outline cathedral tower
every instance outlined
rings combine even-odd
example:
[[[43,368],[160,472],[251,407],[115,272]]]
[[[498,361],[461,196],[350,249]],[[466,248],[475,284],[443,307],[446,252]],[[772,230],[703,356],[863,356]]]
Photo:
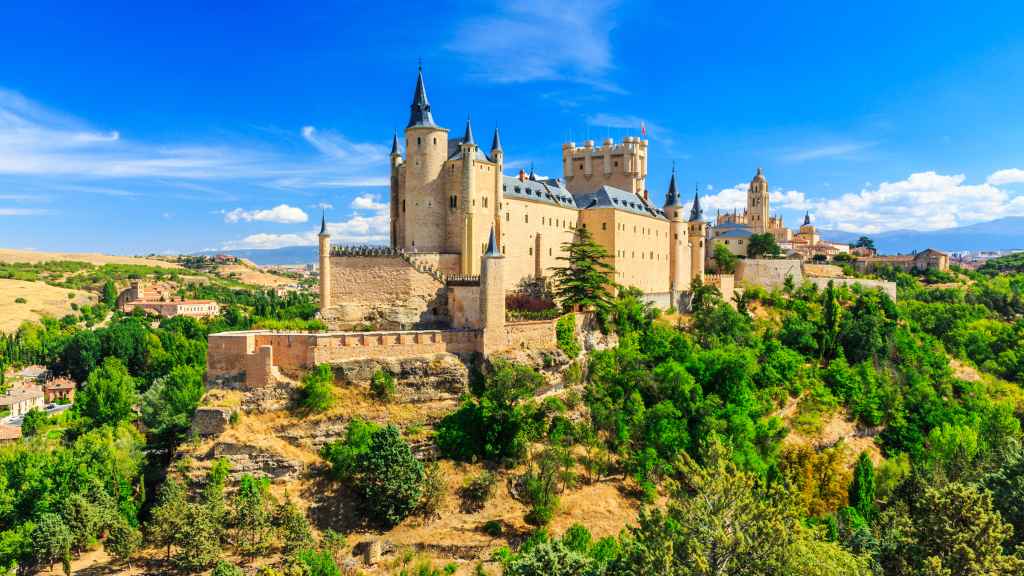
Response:
[[[759,167],[755,176],[752,180],[748,189],[747,202],[747,222],[753,234],[762,234],[769,230],[770,224],[769,199],[768,184],[764,176],[761,168]]]
[[[441,180],[441,171],[448,154],[448,130],[435,124],[425,89],[422,71],[420,66],[411,106],[410,119],[405,131],[406,145],[406,155],[399,184],[399,209],[401,213],[400,235],[403,241],[400,247],[410,251],[439,252],[444,250],[446,230],[445,194]],[[391,189],[394,197],[397,190]]]
[[[696,191],[688,225],[688,229],[690,245],[691,265],[691,272],[692,278],[697,278],[704,279],[705,262],[706,250],[705,245],[707,230],[707,224],[704,220],[703,213],[699,200],[699,195]]]

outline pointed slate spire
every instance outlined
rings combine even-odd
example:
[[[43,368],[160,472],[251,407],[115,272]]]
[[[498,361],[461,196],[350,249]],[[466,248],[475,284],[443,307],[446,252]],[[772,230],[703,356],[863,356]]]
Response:
[[[323,209],[321,227],[320,236],[324,236],[329,234],[326,223],[326,209]]]
[[[397,136],[397,129],[394,134],[393,139],[391,153],[392,156],[399,155],[399,142]]]
[[[470,144],[475,145],[475,141],[473,136],[471,124],[471,117],[468,116],[466,126],[465,133],[461,144]]]
[[[805,216],[803,224],[805,226],[811,225],[811,219],[808,210],[805,214]]]
[[[501,151],[502,148],[499,135],[499,131],[497,127],[495,127],[491,148],[491,152],[497,151]]]
[[[691,207],[690,221],[703,221],[703,211],[700,205],[699,198],[699,194],[696,189],[695,192],[692,208]]]
[[[676,176],[675,163],[673,162],[672,174],[669,185],[668,191],[666,195],[665,204],[666,207],[681,207],[680,200],[676,185]]]
[[[492,225],[490,232],[487,251],[485,254],[486,257],[501,257],[502,255],[498,249],[497,244],[494,227]]]
[[[532,161],[531,162],[531,168],[529,174],[529,179],[535,181],[536,177],[534,169],[534,165]]]
[[[418,76],[414,93],[411,109],[410,119],[407,127],[420,126],[436,126],[433,120],[431,112],[431,107],[427,98],[422,71],[422,65],[420,65],[418,71]]]

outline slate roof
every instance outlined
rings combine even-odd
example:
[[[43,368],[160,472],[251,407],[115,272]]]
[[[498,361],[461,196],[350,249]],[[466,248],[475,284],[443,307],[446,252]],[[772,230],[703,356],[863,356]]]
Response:
[[[463,138],[452,138],[448,140],[448,159],[462,159],[462,152],[461,145],[464,141]],[[473,153],[474,160],[489,161],[491,160],[476,146]]]
[[[713,238],[748,238],[753,235],[752,231],[748,228],[744,227],[739,227],[715,234]]]
[[[635,194],[607,185],[593,192],[576,195],[575,200],[577,206],[581,209],[605,208],[609,207],[633,213],[662,219],[666,219],[664,211],[653,206],[649,202],[645,202]]]
[[[426,94],[422,71],[422,67],[419,67],[418,74],[413,100],[411,106],[410,119],[407,127],[420,126],[424,126],[437,127],[432,117],[431,108]]]
[[[503,194],[505,198],[535,201],[570,208],[578,208],[576,200],[572,194],[557,179],[521,180],[514,176],[503,176]]]

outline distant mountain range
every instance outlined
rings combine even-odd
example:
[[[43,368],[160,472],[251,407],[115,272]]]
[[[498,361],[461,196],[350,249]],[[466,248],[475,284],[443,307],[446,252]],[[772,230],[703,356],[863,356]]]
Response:
[[[959,251],[998,250],[1024,249],[1024,217],[1008,217],[987,222],[946,229],[927,231],[899,230],[873,234],[823,230],[818,231],[824,239],[835,242],[852,243],[864,235],[871,237],[880,253],[885,254],[907,253],[932,248],[948,252]],[[258,265],[290,265],[315,263],[319,252],[315,245],[304,246],[292,246],[274,249],[248,249],[213,251],[205,251],[198,254],[228,254],[247,259]]]
[[[931,248],[948,252],[965,251],[1024,249],[1024,217],[1005,217],[997,220],[952,228],[928,231],[898,230],[872,234],[819,230],[822,237],[830,242],[853,243],[861,236],[866,235],[873,239],[878,253],[887,254],[907,253],[917,250]]]

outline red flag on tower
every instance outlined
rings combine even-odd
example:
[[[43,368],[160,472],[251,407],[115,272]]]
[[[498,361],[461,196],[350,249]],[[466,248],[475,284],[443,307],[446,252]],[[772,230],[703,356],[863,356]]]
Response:
[[[644,122],[642,120],[641,125],[641,133],[643,137],[646,137],[646,127]]]

